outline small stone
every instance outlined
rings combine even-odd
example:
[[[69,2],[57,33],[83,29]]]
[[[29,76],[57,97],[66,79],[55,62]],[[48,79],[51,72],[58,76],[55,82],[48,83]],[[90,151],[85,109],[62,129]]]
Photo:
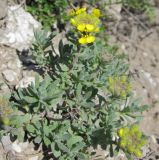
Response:
[[[16,62],[17,68],[21,68],[22,66],[22,64],[20,60],[18,58]]]
[[[0,91],[1,89],[3,93],[10,93],[10,90],[8,86],[4,83],[0,86]]]
[[[35,156],[28,159],[29,160],[38,160],[39,157],[37,156]]]
[[[28,147],[29,143],[28,142],[24,142],[22,143],[18,143],[18,146],[22,149],[20,150],[25,151]]]
[[[21,153],[22,152],[22,148],[20,146],[17,142],[16,140],[13,144],[12,142],[12,150],[18,153]]]
[[[4,18],[7,14],[7,0],[0,0],[0,19]]]
[[[157,141],[154,135],[151,135],[151,139],[153,143],[157,144]]]
[[[143,54],[146,58],[148,55],[148,53],[147,52],[143,52]]]
[[[123,43],[121,46],[121,48],[124,52],[126,48],[126,47]]]
[[[1,142],[3,145],[5,151],[7,152],[11,151],[12,147],[12,143],[9,136],[7,135],[8,136],[3,136],[1,140]]]
[[[4,77],[8,82],[12,82],[16,80],[17,78],[17,73],[13,71],[8,69],[8,70],[3,71],[2,73]]]
[[[7,65],[9,69],[13,69],[17,70],[17,69],[21,68],[21,63],[19,59],[15,60],[17,61],[13,60],[9,61]]]
[[[16,89],[20,88],[18,87],[22,88],[26,88],[30,85],[31,85],[32,82],[34,85],[35,81],[35,77],[27,77],[22,79],[21,79],[18,85],[16,85]]]
[[[6,64],[2,64],[0,68],[2,69],[0,70],[4,70],[8,68],[7,67]],[[2,57],[2,59],[3,59],[3,58]]]
[[[104,8],[106,8],[110,16],[112,16],[114,19],[119,20],[122,18],[120,13],[122,9],[122,4],[115,4],[117,5],[113,5],[113,7],[110,5],[108,5]]]

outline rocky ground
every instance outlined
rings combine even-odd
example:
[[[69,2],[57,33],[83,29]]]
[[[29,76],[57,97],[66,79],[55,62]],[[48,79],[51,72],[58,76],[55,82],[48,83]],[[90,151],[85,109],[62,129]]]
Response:
[[[120,50],[127,54],[130,67],[130,74],[132,74],[133,80],[133,86],[136,97],[141,97],[143,104],[148,104],[152,106],[149,111],[144,113],[144,119],[141,124],[142,130],[150,137],[149,142],[149,147],[145,151],[145,155],[143,160],[152,160],[159,159],[159,102],[158,104],[159,96],[159,29],[159,8],[157,8],[157,4],[152,4],[156,6],[155,7],[156,18],[151,24],[143,14],[135,13],[133,14],[125,9],[121,9],[121,5],[117,5],[112,7],[108,9],[113,17],[113,21],[109,21],[106,23],[107,31],[110,37],[110,43],[116,43],[120,45]],[[14,39],[13,33],[18,33],[22,31],[17,32],[17,27],[12,27],[12,31],[7,38],[3,33],[7,25],[7,11],[1,12],[3,10],[0,9],[0,53],[0,94],[9,93],[16,85],[24,86],[34,80],[35,71],[32,65],[28,64],[27,69],[25,63],[25,58],[18,55],[17,53],[21,52],[21,47],[15,45],[17,41]],[[16,142],[12,144],[10,140],[5,136],[0,146],[0,160],[6,160],[4,159],[15,160],[40,160],[41,154],[40,150],[35,151],[33,145],[28,143],[20,144]],[[24,23],[30,26],[35,21],[29,20],[31,21]],[[1,6],[5,6],[5,0],[0,0]],[[5,38],[5,41],[2,40],[2,34]],[[38,27],[38,22],[34,24]],[[31,30],[28,34],[32,35]],[[8,43],[4,42],[8,39]],[[123,158],[119,157],[118,160]],[[27,37],[23,37],[24,39]]]
[[[108,27],[111,43],[118,43],[122,51],[127,54],[128,58],[128,62],[130,65],[130,73],[133,78],[133,86],[136,97],[141,97],[142,103],[144,104],[148,104],[151,106],[150,110],[144,113],[144,118],[141,124],[142,129],[146,135],[150,136],[149,143],[149,147],[147,153],[143,159],[148,160],[152,160],[159,159],[159,100],[159,43],[159,9],[156,5],[155,10],[156,17],[154,21],[150,22],[143,14],[133,14],[124,8],[121,11],[118,5],[113,7],[113,11],[111,7],[111,11],[116,15],[117,22],[114,26],[114,23],[108,23]]]

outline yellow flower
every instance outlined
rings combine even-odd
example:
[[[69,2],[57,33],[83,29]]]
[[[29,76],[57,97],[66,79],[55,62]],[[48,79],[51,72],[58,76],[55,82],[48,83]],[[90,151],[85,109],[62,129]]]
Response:
[[[5,117],[6,118],[0,118],[0,121],[5,125],[9,125],[10,123],[10,122],[9,118]]]
[[[99,9],[93,8],[92,13],[94,15],[97,17],[100,17],[101,15],[101,13]]]
[[[87,13],[85,12],[83,13],[82,13],[74,17],[72,21],[71,19],[71,23],[76,27],[80,26],[78,25],[82,25],[84,24],[86,29],[88,32],[92,32],[97,28],[98,28],[99,23],[100,23],[99,19],[95,16]]]
[[[127,145],[126,142],[122,141],[120,141],[120,146],[123,148]]]
[[[141,158],[139,157],[143,157],[142,156],[141,148],[146,144],[146,140],[143,136],[142,132],[140,130],[138,125],[134,125],[129,128],[127,127],[121,128],[118,130],[119,140],[119,146],[125,151],[129,153],[134,155],[135,156]]]
[[[80,44],[86,44],[87,42],[86,37],[82,37],[78,40]]]
[[[120,137],[123,137],[124,135],[124,129],[122,128],[118,130],[118,133]]]
[[[76,22],[72,17],[70,21],[72,25],[76,26]]]
[[[127,79],[125,75],[124,75],[120,77],[115,76],[113,77],[109,77],[108,80],[109,84],[108,89],[113,95],[120,96],[122,98],[126,98],[126,96],[130,93],[131,89],[131,85],[129,81]]]
[[[100,21],[98,17],[96,17],[98,16],[91,13],[92,14],[90,14],[86,12],[86,8],[84,7],[82,8],[76,9],[74,13],[75,15],[75,17],[70,19],[71,24],[80,32],[81,32],[83,36],[77,40],[81,44],[86,44],[91,43],[95,41],[95,37],[92,35],[89,34],[95,33],[99,31],[99,27]],[[99,16],[99,14],[98,9],[97,9],[92,12],[97,13],[98,13]]]
[[[84,8],[78,8],[69,10],[68,12],[68,16],[74,16],[85,12],[86,11],[86,7],[82,7]]]
[[[82,44],[86,44],[91,43],[95,41],[95,37],[91,35],[86,35],[80,38],[79,39],[79,43]]]
[[[142,156],[142,152],[140,150],[136,150],[134,153],[135,156],[139,158],[143,157]]]
[[[86,11],[86,7],[81,8],[77,9],[75,13],[77,14],[75,15],[78,15],[85,12]]]
[[[88,24],[79,24],[77,27],[78,30],[82,32],[93,32],[94,28],[95,28],[94,25]]]
[[[82,32],[86,31],[85,30],[86,26],[85,24],[79,24],[77,27],[78,30]]]
[[[124,75],[122,76],[121,77],[121,81],[122,83],[126,83],[127,79],[125,75]]]
[[[95,41],[95,37],[93,36],[88,36],[87,39],[87,43],[91,43]]]
[[[90,24],[86,24],[86,32],[91,32],[95,29],[94,25]]]

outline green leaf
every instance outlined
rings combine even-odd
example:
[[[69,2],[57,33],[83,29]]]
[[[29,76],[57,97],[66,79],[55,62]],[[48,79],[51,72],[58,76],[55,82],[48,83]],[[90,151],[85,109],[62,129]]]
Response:
[[[96,105],[95,104],[94,102],[82,102],[81,105],[82,106],[86,108],[92,108]]]
[[[24,99],[27,103],[36,103],[38,100],[34,97],[25,96]]]
[[[42,140],[43,139],[39,136],[37,136],[34,140],[35,143],[40,144]]]
[[[60,149],[64,152],[69,153],[70,152],[68,148],[62,143],[59,141],[57,141],[57,144]]]
[[[33,125],[29,124],[26,126],[27,131],[33,133],[36,131],[35,127]]]
[[[40,82],[40,77],[37,73],[35,76],[35,88],[39,88]]]
[[[56,148],[55,147],[55,143],[53,141],[51,144],[51,148],[52,152],[56,158],[60,157],[61,155],[61,151]]]
[[[16,128],[12,129],[11,129],[10,133],[15,136],[17,136],[17,139],[21,142],[25,141],[24,140],[25,133],[23,129],[24,128],[19,128],[15,129]]]
[[[44,124],[43,129],[45,135],[48,136],[49,136],[50,132],[51,134],[50,126],[48,124]]]
[[[76,90],[76,94],[78,99],[81,99],[82,86],[80,82],[77,86]]]
[[[60,64],[60,66],[61,70],[65,72],[69,71],[69,68],[64,64]]]
[[[91,98],[92,94],[92,91],[88,91],[85,95],[86,96],[84,96],[86,100],[87,98],[87,100]]]
[[[80,160],[88,160],[88,156],[85,154],[81,152],[79,153],[77,154],[79,155],[77,155],[79,159]]]
[[[64,46],[62,40],[60,40],[59,45],[59,49],[60,55],[63,55],[63,48]]]
[[[44,136],[43,139],[44,142],[47,147],[51,144],[51,141],[48,137]]]
[[[71,150],[71,152],[74,152],[72,153],[76,152],[77,154],[80,150],[84,150],[82,149],[87,145],[83,142],[78,142],[80,143],[76,144],[76,146],[74,146]]]
[[[82,137],[78,136],[73,136],[68,140],[67,141],[67,145],[69,148],[73,148],[71,147],[78,142],[80,142],[84,139]]]
[[[21,129],[17,134],[17,139],[22,142],[24,141],[25,131]]]

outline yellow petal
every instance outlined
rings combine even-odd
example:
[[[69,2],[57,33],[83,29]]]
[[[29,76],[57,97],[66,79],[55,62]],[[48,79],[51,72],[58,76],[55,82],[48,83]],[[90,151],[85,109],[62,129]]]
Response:
[[[80,44],[86,44],[87,42],[87,38],[86,37],[82,37],[78,40]]]
[[[131,153],[133,153],[135,150],[134,146],[128,146],[128,151]]]
[[[111,84],[111,86],[114,82],[113,77],[109,77],[108,80],[109,80],[109,84]]]
[[[125,91],[123,91],[125,90],[121,91],[120,95],[122,98],[126,98],[127,95]]]
[[[125,148],[126,144],[126,142],[124,141],[120,141],[120,146],[123,148]]]
[[[127,79],[125,75],[124,74],[121,78],[121,82],[124,83],[125,83]]]
[[[86,11],[86,8],[84,7],[76,10],[76,14],[78,15]]]
[[[86,28],[87,32],[92,32],[94,29],[95,28],[94,25],[88,24],[86,24]]]
[[[85,26],[86,28],[85,24],[81,24],[77,26],[77,29],[82,32],[85,31]]]
[[[2,118],[2,121],[4,125],[9,125],[10,123],[10,122],[9,118]]]
[[[136,150],[134,153],[135,156],[139,158],[143,157],[142,156],[142,152],[140,150]]]
[[[92,12],[94,16],[99,17],[101,16],[101,13],[99,9],[93,8]]]
[[[93,36],[88,36],[87,38],[86,36],[86,41],[87,43],[91,43],[95,41],[95,37]]]
[[[75,19],[71,18],[70,22],[71,22],[72,25],[76,26],[76,22]]]
[[[123,137],[124,135],[124,129],[122,128],[118,130],[118,133],[120,137]]]

